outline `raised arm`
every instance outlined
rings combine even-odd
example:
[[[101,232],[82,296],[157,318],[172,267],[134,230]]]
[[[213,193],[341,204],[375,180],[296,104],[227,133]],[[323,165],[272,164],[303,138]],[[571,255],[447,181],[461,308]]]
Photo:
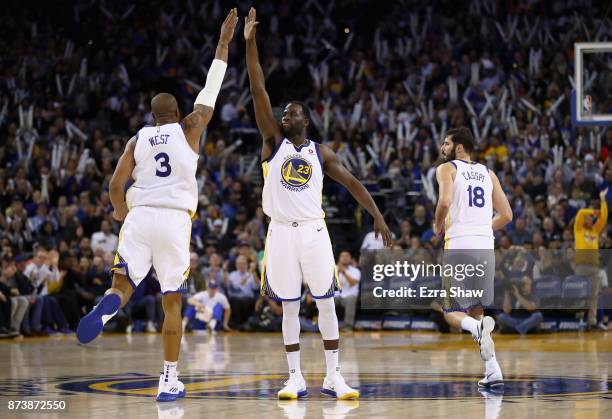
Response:
[[[114,209],[113,216],[117,221],[123,221],[127,215],[128,209],[125,199],[125,185],[131,177],[135,165],[134,154],[134,150],[136,143],[136,138],[132,137],[128,142],[124,151],[118,162],[109,184],[109,196]]]
[[[501,229],[513,220],[513,213],[511,207],[498,178],[494,172],[490,171],[490,174],[493,186],[492,198],[493,202],[493,208],[497,213],[492,222],[492,227],[493,231]]]
[[[374,219],[374,227],[375,237],[377,238],[379,234],[382,235],[384,245],[389,248],[392,244],[392,235],[384,219],[372,197],[362,184],[338,161],[336,154],[332,149],[324,145],[318,144],[323,162],[324,172],[333,179],[348,189],[351,194],[359,204],[367,210]]]
[[[194,106],[194,110],[181,121],[181,125],[188,141],[192,149],[199,154],[199,143],[201,135],[203,131],[211,120],[216,100],[221,87],[227,66],[228,56],[228,48],[233,36],[236,25],[238,21],[237,10],[235,7],[228,14],[221,28],[221,32],[214,59],[208,73],[205,86],[201,92],[197,96]]]
[[[251,8],[248,15],[245,19],[244,37],[246,41],[246,60],[251,92],[254,104],[256,121],[259,130],[263,138],[263,145],[261,153],[261,160],[264,161],[271,155],[276,146],[282,139],[281,131],[278,123],[274,117],[269,97],[265,89],[265,77],[259,61],[255,34],[258,23],[256,20],[256,10]]]
[[[608,216],[608,209],[606,197],[607,195],[608,187],[600,192],[599,196],[601,201],[600,208],[596,223],[594,225],[594,230],[600,235],[603,230],[607,222]]]

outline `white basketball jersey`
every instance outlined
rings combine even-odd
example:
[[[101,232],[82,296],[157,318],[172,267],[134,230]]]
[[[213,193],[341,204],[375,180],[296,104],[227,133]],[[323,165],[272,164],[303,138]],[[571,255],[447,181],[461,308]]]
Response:
[[[132,176],[135,181],[126,194],[126,201],[129,208],[140,206],[158,207],[185,210],[191,214],[195,213],[198,201],[198,192],[196,178],[197,162],[199,157],[190,146],[179,123],[171,123],[158,126],[144,126],[136,135],[136,145],[134,151],[135,166]]]
[[[455,176],[449,213],[445,222],[446,239],[468,236],[484,236],[493,237],[492,224],[493,211],[492,204],[492,195],[493,187],[491,178],[488,168],[482,164],[474,162],[469,163],[462,160],[453,160],[452,164],[456,167],[457,172]]]
[[[324,218],[325,214],[321,207],[323,180],[324,176],[321,157],[319,153],[318,144],[309,140],[302,146],[296,147],[287,139],[283,139],[268,159],[262,163],[264,178],[263,198],[263,211],[273,220],[280,222],[304,221]]]

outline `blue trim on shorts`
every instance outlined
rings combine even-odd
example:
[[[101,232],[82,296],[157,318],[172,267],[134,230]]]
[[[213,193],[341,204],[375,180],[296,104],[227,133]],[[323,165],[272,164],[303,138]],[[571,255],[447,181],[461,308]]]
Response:
[[[301,296],[300,296],[296,298],[290,298],[272,297],[269,296],[267,297],[277,302],[288,302],[301,300]]]
[[[126,276],[129,282],[133,289],[137,289],[137,286],[133,281],[130,276],[129,273],[128,263],[125,261],[115,265],[111,268],[111,273],[112,271],[114,275],[114,271],[118,269],[124,268],[125,270]],[[119,255],[120,261],[124,259]]]
[[[188,290],[179,288],[180,289],[175,290],[165,291],[166,292],[161,292],[162,295],[173,294],[185,294],[189,291]]]
[[[315,296],[311,294],[314,299],[322,299],[333,298],[334,296],[334,294],[328,295],[326,294],[322,296]]]

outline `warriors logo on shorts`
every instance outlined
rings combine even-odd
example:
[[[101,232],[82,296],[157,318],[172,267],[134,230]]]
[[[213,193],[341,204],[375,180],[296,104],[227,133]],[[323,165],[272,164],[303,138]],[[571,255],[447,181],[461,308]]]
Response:
[[[312,174],[312,166],[308,161],[299,155],[289,155],[281,167],[281,184],[286,188],[290,190],[299,192],[309,187],[308,183]]]

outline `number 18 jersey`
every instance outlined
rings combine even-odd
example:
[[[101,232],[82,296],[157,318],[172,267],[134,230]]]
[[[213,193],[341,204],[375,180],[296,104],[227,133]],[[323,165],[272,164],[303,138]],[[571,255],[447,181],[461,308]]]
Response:
[[[492,224],[493,211],[492,204],[492,195],[493,187],[490,173],[487,167],[479,163],[460,160],[454,160],[450,162],[455,166],[457,171],[454,179],[451,204],[447,218],[445,222],[446,239],[468,236],[484,236],[493,237]]]
[[[185,210],[192,215],[196,212],[198,200],[198,191],[196,179],[197,162],[199,157],[190,146],[179,123],[171,123],[158,126],[146,126],[139,130],[136,136],[136,145],[134,151],[135,166],[132,175],[135,181],[126,194],[126,201],[129,207],[144,206]]]

